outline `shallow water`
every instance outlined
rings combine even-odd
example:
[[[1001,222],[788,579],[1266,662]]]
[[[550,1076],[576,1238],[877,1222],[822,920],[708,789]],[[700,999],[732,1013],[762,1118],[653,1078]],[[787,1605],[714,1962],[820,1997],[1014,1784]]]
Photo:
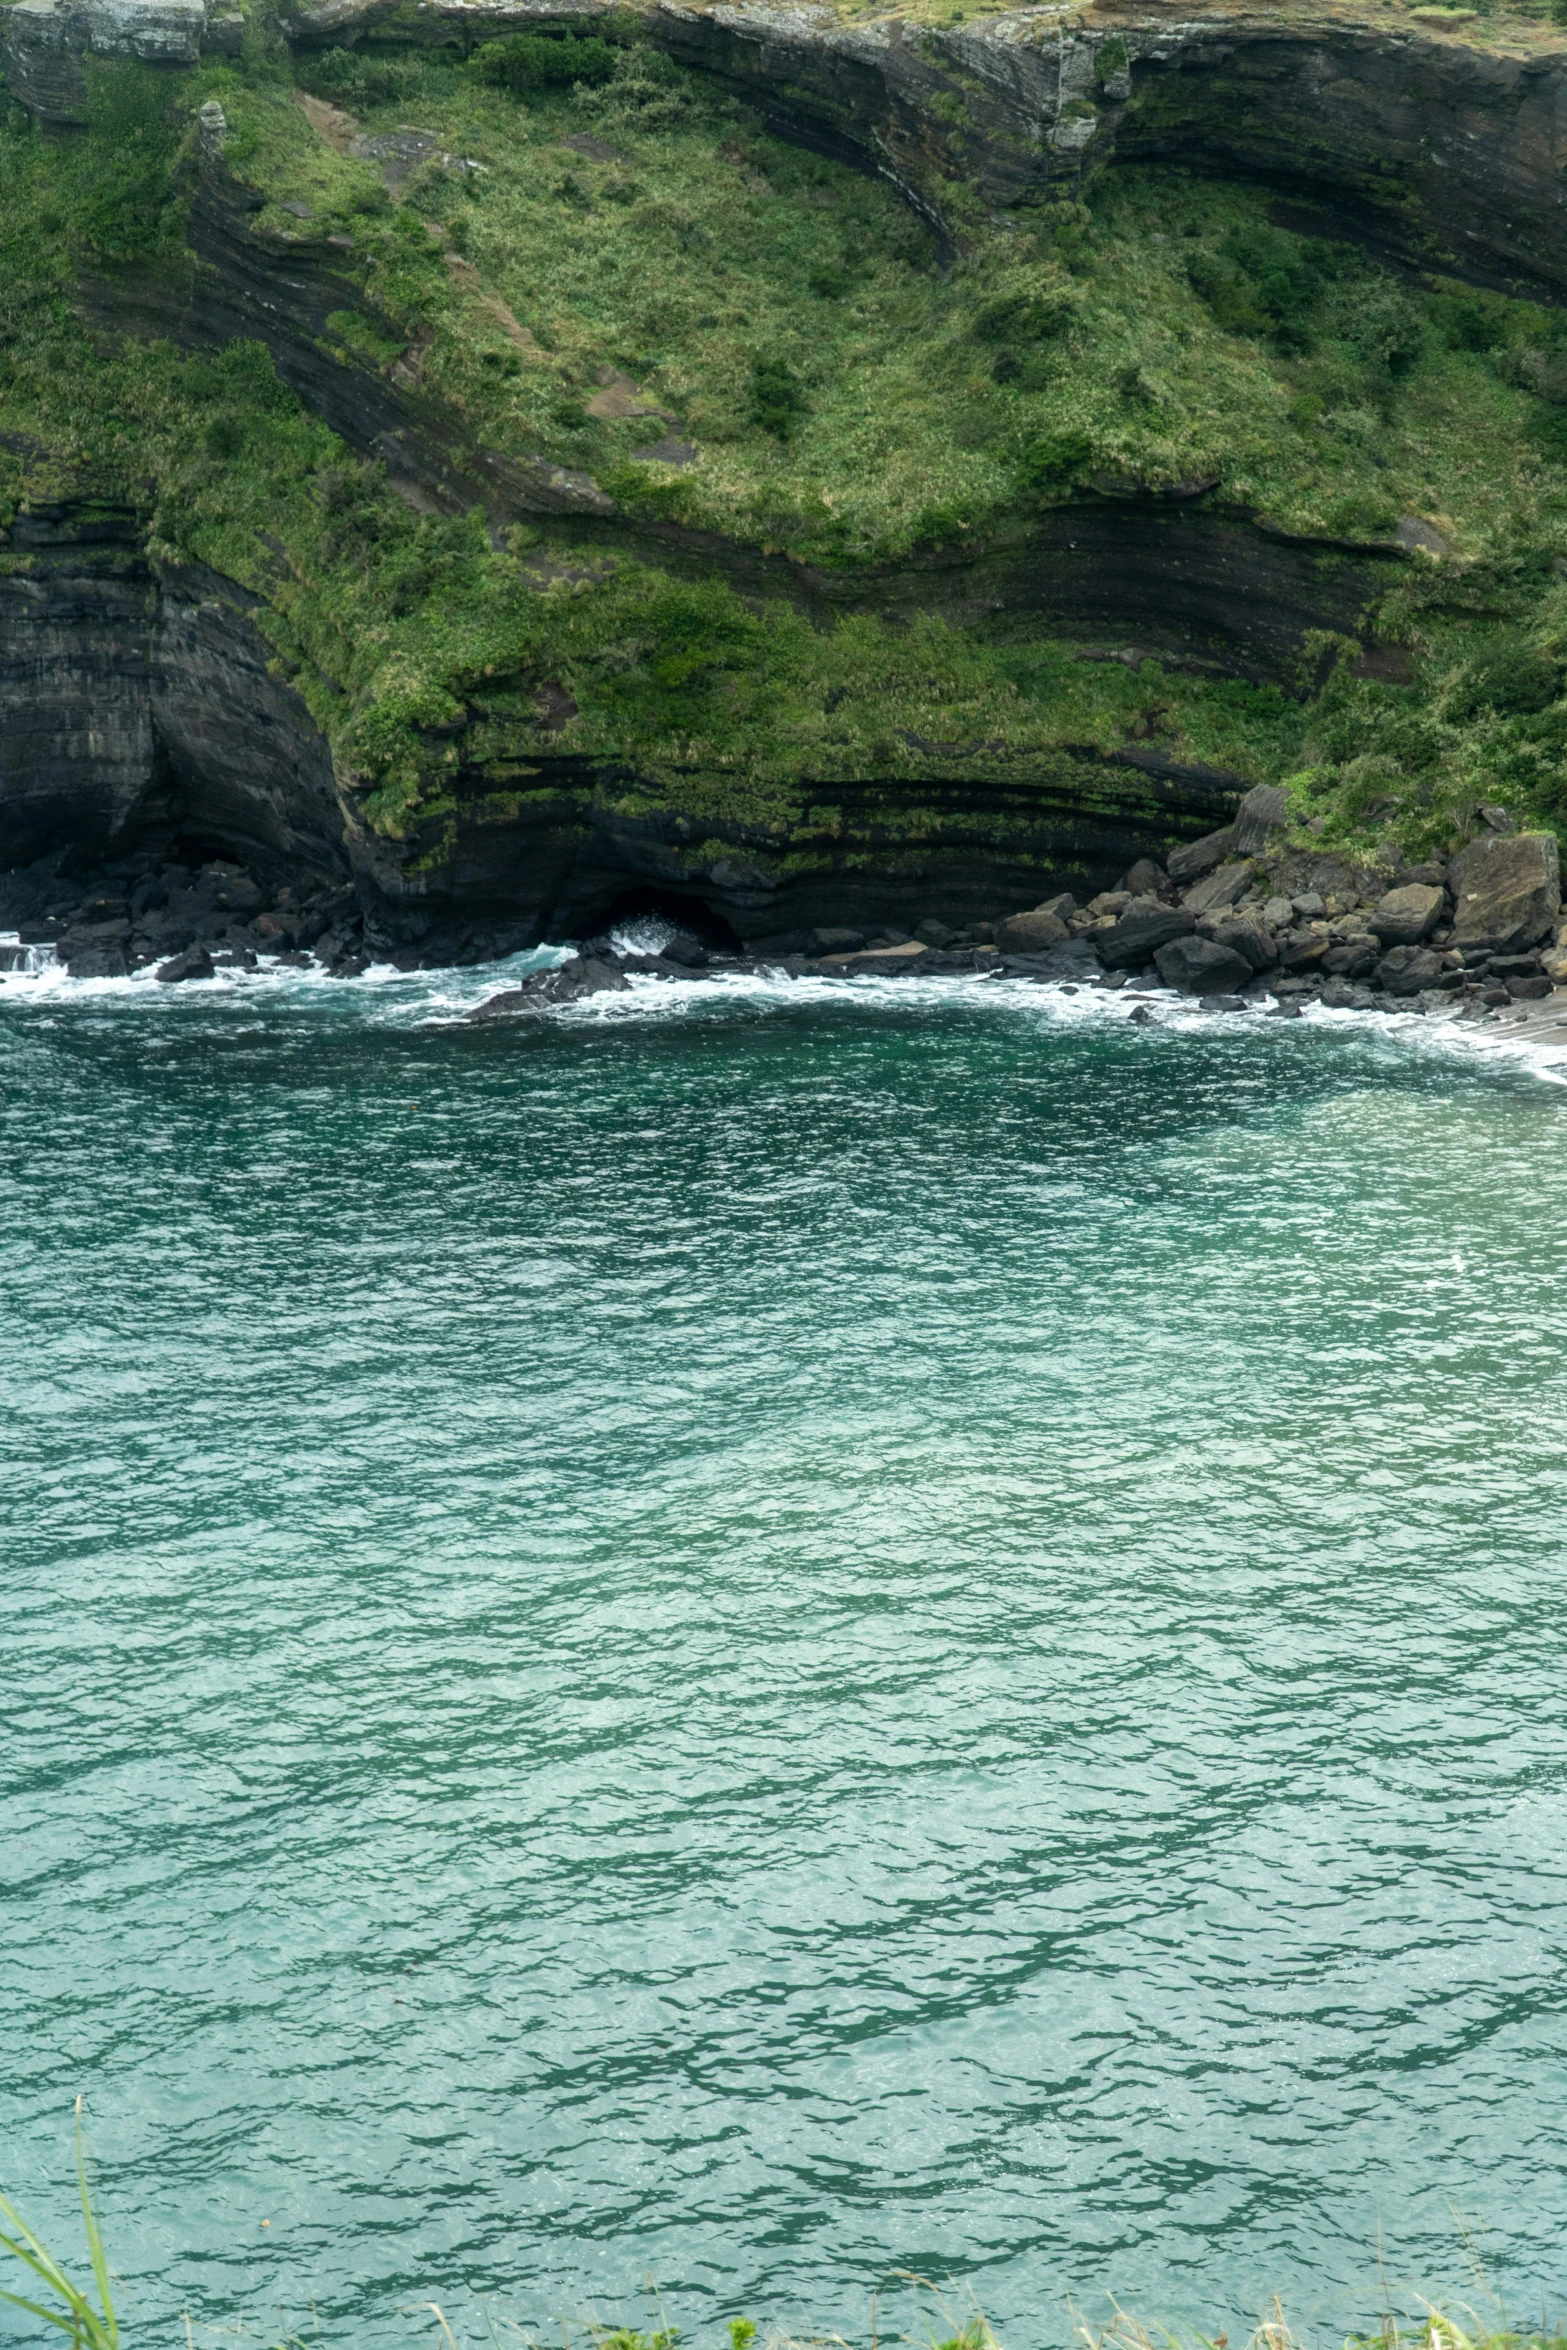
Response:
[[[1018,2350],[1068,2337],[1067,2295],[1240,2329],[1274,2291],[1319,2339],[1376,2315],[1380,2248],[1392,2295],[1474,2293],[1469,2246],[1520,2317],[1557,2303],[1566,2215],[1562,1292],[1567,1090],[1538,1069],[1363,1021],[1170,1020],[1140,1032],[1105,998],[918,982],[663,989],[504,1029],[456,1025],[493,973],[375,982],[0,986],[0,1226],[7,1557],[0,2185],[71,2243],[70,2101],[85,2090],[106,2229],[148,2342],[233,2323],[377,2347],[434,2338],[436,2300],[465,2346],[586,2317],[668,2316],[709,2345],[727,2312],[866,2336],[871,2292],[891,2269],[959,2280]],[[882,2294],[883,2339],[914,2318],[896,2284]]]

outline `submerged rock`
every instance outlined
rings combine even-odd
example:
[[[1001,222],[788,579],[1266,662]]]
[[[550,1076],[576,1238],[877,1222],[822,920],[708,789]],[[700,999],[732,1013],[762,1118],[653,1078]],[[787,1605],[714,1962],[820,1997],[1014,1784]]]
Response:
[[[190,981],[211,979],[214,975],[214,966],[211,956],[204,946],[194,946],[157,967],[155,979],[161,984],[177,984]]]

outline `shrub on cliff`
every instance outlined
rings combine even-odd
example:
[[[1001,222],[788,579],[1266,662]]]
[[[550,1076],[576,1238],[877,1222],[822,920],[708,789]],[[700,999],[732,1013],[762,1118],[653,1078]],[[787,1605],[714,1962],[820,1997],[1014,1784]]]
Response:
[[[368,56],[337,47],[301,57],[294,70],[299,85],[315,95],[355,113],[400,101],[410,95],[419,69],[403,59]]]
[[[568,35],[553,37],[520,33],[478,47],[470,61],[470,70],[482,83],[520,93],[547,88],[603,84],[611,78],[618,58],[615,49],[602,40]]]
[[[579,77],[582,109],[610,122],[644,131],[680,123],[692,110],[692,90],[678,67],[661,52],[644,44],[632,44],[613,54],[612,70],[595,88]]]
[[[1050,339],[1063,332],[1073,315],[1079,297],[1069,283],[1063,280],[1031,288],[1013,288],[984,300],[975,313],[971,330],[974,340],[988,344],[1026,344]]]
[[[803,388],[786,362],[776,356],[759,356],[752,362],[749,409],[750,420],[783,443],[791,438],[798,418],[806,413],[808,405]]]

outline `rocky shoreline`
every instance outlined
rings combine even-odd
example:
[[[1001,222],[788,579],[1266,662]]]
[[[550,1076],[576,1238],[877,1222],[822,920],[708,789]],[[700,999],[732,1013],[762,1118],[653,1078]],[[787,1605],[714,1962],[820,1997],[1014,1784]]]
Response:
[[[1070,891],[959,929],[910,907],[911,924],[839,925],[754,939],[743,949],[668,924],[656,951],[633,951],[623,928],[578,941],[566,959],[489,998],[467,1017],[487,1022],[628,991],[634,978],[689,981],[757,971],[797,978],[964,976],[1016,980],[1129,995],[1133,1019],[1152,1020],[1150,990],[1171,991],[1205,1011],[1297,1016],[1306,1008],[1423,1013],[1494,1026],[1555,1023],[1567,967],[1557,839],[1519,831],[1500,807],[1480,811],[1483,829],[1449,860],[1369,866],[1302,845],[1283,789],[1261,785],[1244,797],[1231,824],[1169,852],[1162,865],[1143,857],[1111,888],[1079,904]],[[157,981],[175,986],[269,965],[353,978],[389,957],[351,889],[272,886],[241,865],[221,860],[100,875],[85,887],[58,857],[0,879],[0,930],[9,927],[17,944],[0,948],[0,969],[25,970],[42,948],[74,978],[127,977],[150,966]]]
[[[1505,810],[1484,811],[1485,829],[1450,860],[1377,869],[1279,844],[1289,815],[1284,791],[1262,786],[1245,796],[1234,823],[1170,854],[1164,866],[1142,859],[1111,889],[1080,905],[1065,891],[1032,908],[957,932],[932,917],[870,933],[838,927],[762,940],[748,957],[711,955],[694,933],[677,933],[655,954],[624,953],[606,936],[586,941],[567,961],[491,998],[469,1017],[492,1020],[629,989],[633,976],[687,980],[747,968],[775,968],[792,977],[986,975],[1117,992],[1156,985],[1217,1013],[1262,1008],[1275,1017],[1297,1016],[1311,1002],[1332,1009],[1431,1013],[1494,1024],[1548,1004],[1567,975],[1567,924],[1561,924],[1559,853],[1554,835],[1517,833]],[[1151,1018],[1144,993],[1133,1017]]]

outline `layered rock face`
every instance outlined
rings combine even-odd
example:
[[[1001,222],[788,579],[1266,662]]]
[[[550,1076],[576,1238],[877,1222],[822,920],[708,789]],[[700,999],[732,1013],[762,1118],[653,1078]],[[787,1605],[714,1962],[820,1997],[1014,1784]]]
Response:
[[[1236,779],[1147,754],[1060,750],[1019,781],[864,780],[824,792],[832,822],[785,840],[681,813],[624,814],[637,781],[571,760],[537,761],[520,792],[477,770],[453,775],[440,815],[395,841],[368,833],[303,702],[273,676],[247,593],[209,574],[149,572],[135,516],[61,507],[19,520],[0,582],[0,811],[13,864],[66,849],[86,864],[183,840],[248,867],[357,883],[370,944],[431,962],[584,931],[638,889],[705,912],[742,940],[922,909],[959,924],[1035,898],[1046,875],[1095,888],[1170,841],[1210,830],[1231,812]],[[1070,187],[1089,162],[1112,155],[1178,155],[1309,182],[1390,246],[1498,279],[1513,271],[1567,283],[1560,231],[1567,150],[1567,51],[1481,52],[1403,24],[1377,29],[1320,14],[1213,10],[1179,21],[1114,6],[1086,18],[1029,10],[938,31],[891,21],[845,26],[824,9],[687,8],[664,0],[646,18],[657,40],[752,98],[775,128],[891,178],[945,239],[944,188],[961,179],[994,204],[1024,205]],[[326,246],[261,234],[210,111],[190,229],[194,267],[92,291],[103,324],[203,347],[258,335],[304,403],[418,501],[512,520],[793,602],[812,614],[937,612],[960,624],[1018,611],[1067,636],[1120,635],[1251,678],[1288,676],[1307,630],[1352,631],[1403,550],[1293,539],[1191,485],[1162,497],[1105,493],[1023,520],[985,546],[834,572],[672,523],[631,522],[587,475],[477,446],[456,412],[343,355],[332,314],[364,307],[363,289]],[[0,49],[11,89],[50,123],[80,119],[91,56],[134,55],[175,69],[234,30],[197,0],[25,0],[0,14]],[[297,19],[300,39],[469,41],[564,11],[520,0],[328,0]]]
[[[142,520],[128,511],[64,504],[20,516],[7,536],[6,551],[26,565],[0,574],[0,814],[8,864],[21,865],[67,847],[86,865],[181,831],[218,844],[247,861],[318,877],[345,873],[344,824],[327,748],[301,700],[268,672],[269,650],[246,616],[255,599],[215,574],[185,568],[155,580],[144,558]]]
[[[330,749],[301,698],[274,675],[250,593],[208,570],[148,568],[139,516],[79,502],[19,516],[5,546],[17,568],[0,575],[0,829],[7,866],[22,867],[65,850],[81,875],[109,865],[150,869],[171,853],[217,856],[307,889],[355,883],[370,947],[415,962],[483,957],[592,928],[638,889],[705,913],[740,940],[839,919],[896,914],[914,893],[948,919],[971,920],[1028,894],[1041,870],[1105,879],[1172,835],[1203,830],[1234,798],[1234,778],[1143,752],[1060,754],[1050,774],[1007,784],[866,782],[837,792],[832,822],[795,844],[786,874],[777,873],[776,838],[738,824],[693,823],[677,809],[629,816],[620,805],[631,776],[601,773],[582,759],[537,763],[526,790],[499,797],[483,769],[457,774],[444,813],[395,840],[370,833],[335,780]]]
[[[943,188],[954,180],[1005,208],[1073,192],[1084,171],[1114,158],[1161,157],[1273,179],[1330,203],[1323,230],[1365,234],[1391,252],[1498,284],[1516,278],[1567,288],[1567,44],[1544,36],[1537,47],[1473,47],[1455,34],[1403,21],[1372,25],[1309,7],[1157,9],[1111,3],[1080,14],[1029,9],[938,29],[887,18],[845,25],[826,7],[693,6],[658,0],[645,17],[651,36],[684,61],[719,76],[761,109],[769,128],[890,179],[948,244],[958,240]],[[297,16],[296,38],[327,44],[381,36],[462,43],[566,13],[551,0],[321,0]],[[589,0],[572,18],[608,13],[611,0]]]
[[[1115,158],[1161,157],[1273,179],[1329,201],[1325,227],[1364,233],[1390,251],[1498,284],[1517,278],[1567,288],[1567,45],[1557,36],[1477,47],[1452,30],[1404,21],[1370,24],[1312,7],[1204,7],[1186,13],[1113,1],[1079,13],[1025,9],[939,29],[888,18],[845,24],[824,7],[692,6],[657,0],[643,12],[648,33],[681,60],[720,77],[758,106],[772,129],[891,180],[945,242],[957,241],[945,189],[955,181],[1004,208],[1072,192],[1084,172]],[[82,119],[85,55],[128,55],[175,64],[237,43],[243,20],[198,0],[24,0],[0,13],[0,62],[16,95],[47,121]],[[296,12],[294,38],[320,44],[392,39],[468,46],[507,28],[610,14],[616,0],[390,0],[317,0]]]
[[[210,18],[204,0],[18,0],[6,10],[0,37],[0,61],[13,94],[44,120],[57,123],[78,123],[86,118],[86,81],[83,62],[88,55],[132,58],[168,65],[194,64],[204,48],[236,46],[244,21],[237,15]]]

